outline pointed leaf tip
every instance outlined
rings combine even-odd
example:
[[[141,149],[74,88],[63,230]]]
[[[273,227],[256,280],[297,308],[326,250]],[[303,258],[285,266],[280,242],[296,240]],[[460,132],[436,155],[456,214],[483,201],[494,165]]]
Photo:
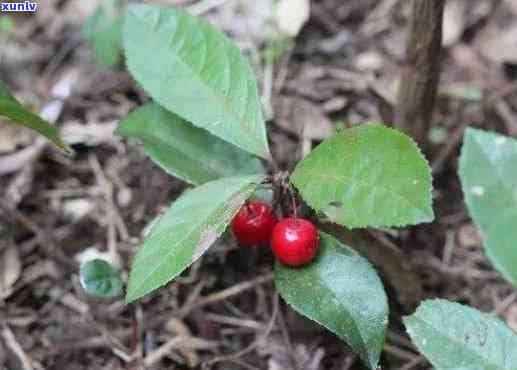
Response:
[[[375,271],[365,259],[330,235],[320,232],[320,249],[317,257],[310,265],[300,268],[289,268],[277,262],[275,269],[275,282],[280,294],[287,303],[292,306],[295,310],[325,327],[343,339],[360,357],[369,368],[376,369],[383,346],[388,322],[388,309],[387,298],[381,282]]]
[[[133,76],[149,93],[157,103],[196,126],[203,128],[222,139],[267,160],[270,154],[263,115],[255,75],[249,63],[234,44],[225,35],[214,29],[208,22],[177,9],[144,4],[130,5],[125,21],[124,30],[124,47],[128,69]]]

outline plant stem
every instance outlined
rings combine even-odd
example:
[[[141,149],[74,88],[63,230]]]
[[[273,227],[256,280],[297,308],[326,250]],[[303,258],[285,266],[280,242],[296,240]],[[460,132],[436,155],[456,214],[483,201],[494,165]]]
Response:
[[[297,208],[296,197],[293,189],[291,185],[290,184],[288,190],[289,192],[291,197],[292,205],[292,209],[295,220],[296,219],[298,218],[298,212]]]
[[[407,43],[407,57],[402,70],[400,86],[396,111],[396,122],[397,127],[412,137],[421,145],[425,147],[428,131],[430,127],[439,82],[442,40],[442,29],[445,0],[413,0],[413,6]]]
[[[244,202],[244,206],[249,214],[252,214],[253,213],[253,209],[251,207],[249,203],[249,200],[247,200]]]

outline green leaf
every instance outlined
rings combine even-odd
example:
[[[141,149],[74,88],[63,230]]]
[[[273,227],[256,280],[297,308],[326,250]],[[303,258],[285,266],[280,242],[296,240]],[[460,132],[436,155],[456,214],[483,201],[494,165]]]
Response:
[[[307,203],[316,210],[324,213],[334,222],[350,228],[365,227],[393,227],[432,221],[434,216],[431,204],[432,179],[429,166],[416,145],[408,136],[385,126],[368,124],[344,130],[326,140],[297,165],[291,179]]]
[[[9,91],[6,85],[0,80],[0,116],[6,117],[15,123],[29,128],[41,134],[51,141],[52,141],[55,146],[67,154],[71,154],[72,151],[68,145],[63,142],[59,135],[57,128],[30,111],[20,104]]]
[[[114,298],[122,295],[123,291],[123,284],[120,275],[120,271],[109,263],[100,259],[95,259],[82,264],[80,271],[80,282],[87,295],[98,298]]]
[[[92,48],[98,60],[108,66],[112,66],[116,65],[120,62],[122,54],[122,17],[119,13],[122,5],[119,0],[105,0],[87,20],[81,32]]]
[[[0,16],[0,36],[3,36],[3,34],[7,34],[8,35],[13,33],[16,27],[16,24],[13,18],[9,16]]]
[[[206,130],[194,127],[187,122],[156,104],[149,104],[135,110],[121,122],[117,131],[122,136],[140,138],[143,142],[146,153],[168,173],[195,185],[199,185],[223,177],[238,175],[264,173],[264,168],[258,159],[236,147],[210,134]]]
[[[473,129],[467,129],[459,164],[459,173],[466,202],[471,216],[480,230],[484,240],[486,254],[498,270],[513,284],[517,284],[517,173],[516,169],[517,157],[517,141],[500,135]]]
[[[480,312],[472,308],[456,303],[438,299],[424,301],[414,314],[404,319],[407,330],[413,342],[437,370],[517,370],[517,336],[498,318],[494,315]]]
[[[347,342],[350,346],[371,369],[376,369],[383,346],[388,322],[388,309],[387,298],[381,282],[375,271],[368,262],[354,251],[327,234],[320,232],[320,246],[319,253],[315,261],[306,267],[298,268],[289,268],[277,262],[275,270],[275,280],[277,288],[285,301],[297,311],[327,328]]]
[[[262,174],[253,176],[241,176],[220,179],[203,185],[182,195],[156,223],[151,229],[142,246],[135,255],[130,275],[126,298],[127,304],[164,285],[179,274],[206,252],[209,248],[224,231],[243,203],[254,191],[260,182],[265,178]]]
[[[130,6],[126,15],[124,29],[124,46],[128,69],[136,80],[147,90],[157,103],[186,120],[243,149],[266,159],[270,157],[264,121],[255,77],[250,65],[233,43],[204,20],[191,16],[180,10],[142,4]]]

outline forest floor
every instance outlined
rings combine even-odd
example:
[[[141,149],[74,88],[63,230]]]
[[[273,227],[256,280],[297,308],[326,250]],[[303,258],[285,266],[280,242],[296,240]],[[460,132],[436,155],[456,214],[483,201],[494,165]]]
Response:
[[[188,186],[166,174],[144,155],[140,144],[123,140],[112,133],[119,119],[148,99],[122,68],[106,68],[93,61],[89,46],[81,39],[81,26],[100,1],[41,0],[38,14],[14,16],[15,26],[11,31],[0,28],[0,75],[19,99],[57,123],[77,154],[70,158],[41,143],[33,134],[0,121],[0,270],[0,369],[110,370],[121,369],[182,369],[189,368],[295,370],[335,370],[362,369],[360,361],[338,338],[295,313],[277,297],[271,277],[272,257],[265,251],[238,248],[229,236],[172,283],[135,304],[125,306],[122,301],[102,302],[85,298],[77,279],[80,261],[99,253],[119,260],[124,277],[146,226]],[[494,270],[483,253],[482,242],[467,214],[457,174],[457,163],[463,131],[467,125],[517,136],[517,2],[513,0],[450,0],[447,7],[444,31],[445,48],[440,93],[430,137],[432,144],[426,154],[433,169],[436,220],[432,224],[382,232],[380,237],[401,250],[415,270],[423,298],[443,297],[500,315],[517,331],[517,292]],[[338,128],[370,121],[383,122],[384,108],[393,106],[401,66],[404,62],[406,30],[411,2],[398,0],[313,0],[310,19],[295,40],[269,64],[263,54],[272,48],[274,35],[265,31],[271,16],[270,1],[229,0],[202,14],[236,40],[255,65],[269,122],[271,147],[282,169],[289,170],[311,148]],[[430,369],[425,359],[414,349],[400,324],[400,315],[409,313],[393,291],[389,298],[396,303],[381,361],[383,369]],[[196,1],[161,1],[188,7]]]

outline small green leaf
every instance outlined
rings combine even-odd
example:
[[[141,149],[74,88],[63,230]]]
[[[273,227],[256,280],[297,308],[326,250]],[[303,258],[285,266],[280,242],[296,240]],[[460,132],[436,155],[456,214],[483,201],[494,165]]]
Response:
[[[89,43],[99,61],[108,66],[113,66],[119,64],[122,54],[122,17],[119,13],[121,7],[120,0],[105,0],[87,20],[82,30],[83,35]]]
[[[350,346],[371,369],[376,369],[383,346],[388,322],[388,309],[387,298],[381,282],[375,271],[368,262],[354,251],[327,234],[320,232],[320,248],[316,260],[308,266],[301,268],[289,268],[277,262],[275,270],[275,280],[277,288],[285,301],[297,311],[327,328],[347,342]]]
[[[517,173],[516,169],[517,157],[517,141],[500,135],[473,129],[468,129],[465,135],[464,144],[459,163],[459,173],[464,194],[470,215],[480,230],[484,240],[486,254],[498,270],[511,282],[517,285]]]
[[[16,27],[16,24],[13,18],[9,16],[0,16],[0,35],[1,37],[4,33],[7,34],[12,34]]]
[[[90,296],[98,298],[114,298],[122,295],[123,291],[123,284],[120,275],[120,271],[109,263],[100,259],[96,259],[83,263],[80,269],[80,282],[86,293]]]
[[[51,141],[52,141],[55,146],[66,154],[70,154],[73,152],[68,145],[64,143],[60,137],[57,129],[49,123],[27,109],[17,101],[9,91],[6,85],[0,80],[0,116],[6,117],[15,123],[29,128],[41,134]]]
[[[334,222],[350,228],[367,227],[388,227],[429,222],[434,219],[431,203],[432,178],[429,166],[416,145],[409,137],[393,129],[380,125],[367,124],[344,130],[326,140],[297,165],[291,179],[307,203],[317,211],[323,212]]]
[[[124,46],[128,69],[136,80],[147,90],[157,103],[186,120],[243,149],[267,160],[270,156],[264,121],[255,77],[251,67],[239,50],[229,39],[203,20],[176,9],[142,4],[130,6],[126,15],[123,34]]]
[[[134,258],[129,280],[126,298],[127,304],[147,294],[170,281],[203,255],[224,231],[244,202],[254,191],[260,182],[264,179],[263,175],[224,178],[204,184],[182,195],[153,226]]]
[[[424,301],[413,315],[406,317],[404,321],[408,332],[413,342],[437,370],[517,370],[517,336],[495,315],[483,313],[464,305],[437,299]]]
[[[121,122],[117,131],[122,136],[140,138],[143,142],[146,153],[168,173],[195,185],[199,185],[223,177],[239,175],[264,173],[264,168],[258,159],[236,147],[210,134],[206,130],[194,127],[187,122],[156,104],[149,104],[135,110]]]

